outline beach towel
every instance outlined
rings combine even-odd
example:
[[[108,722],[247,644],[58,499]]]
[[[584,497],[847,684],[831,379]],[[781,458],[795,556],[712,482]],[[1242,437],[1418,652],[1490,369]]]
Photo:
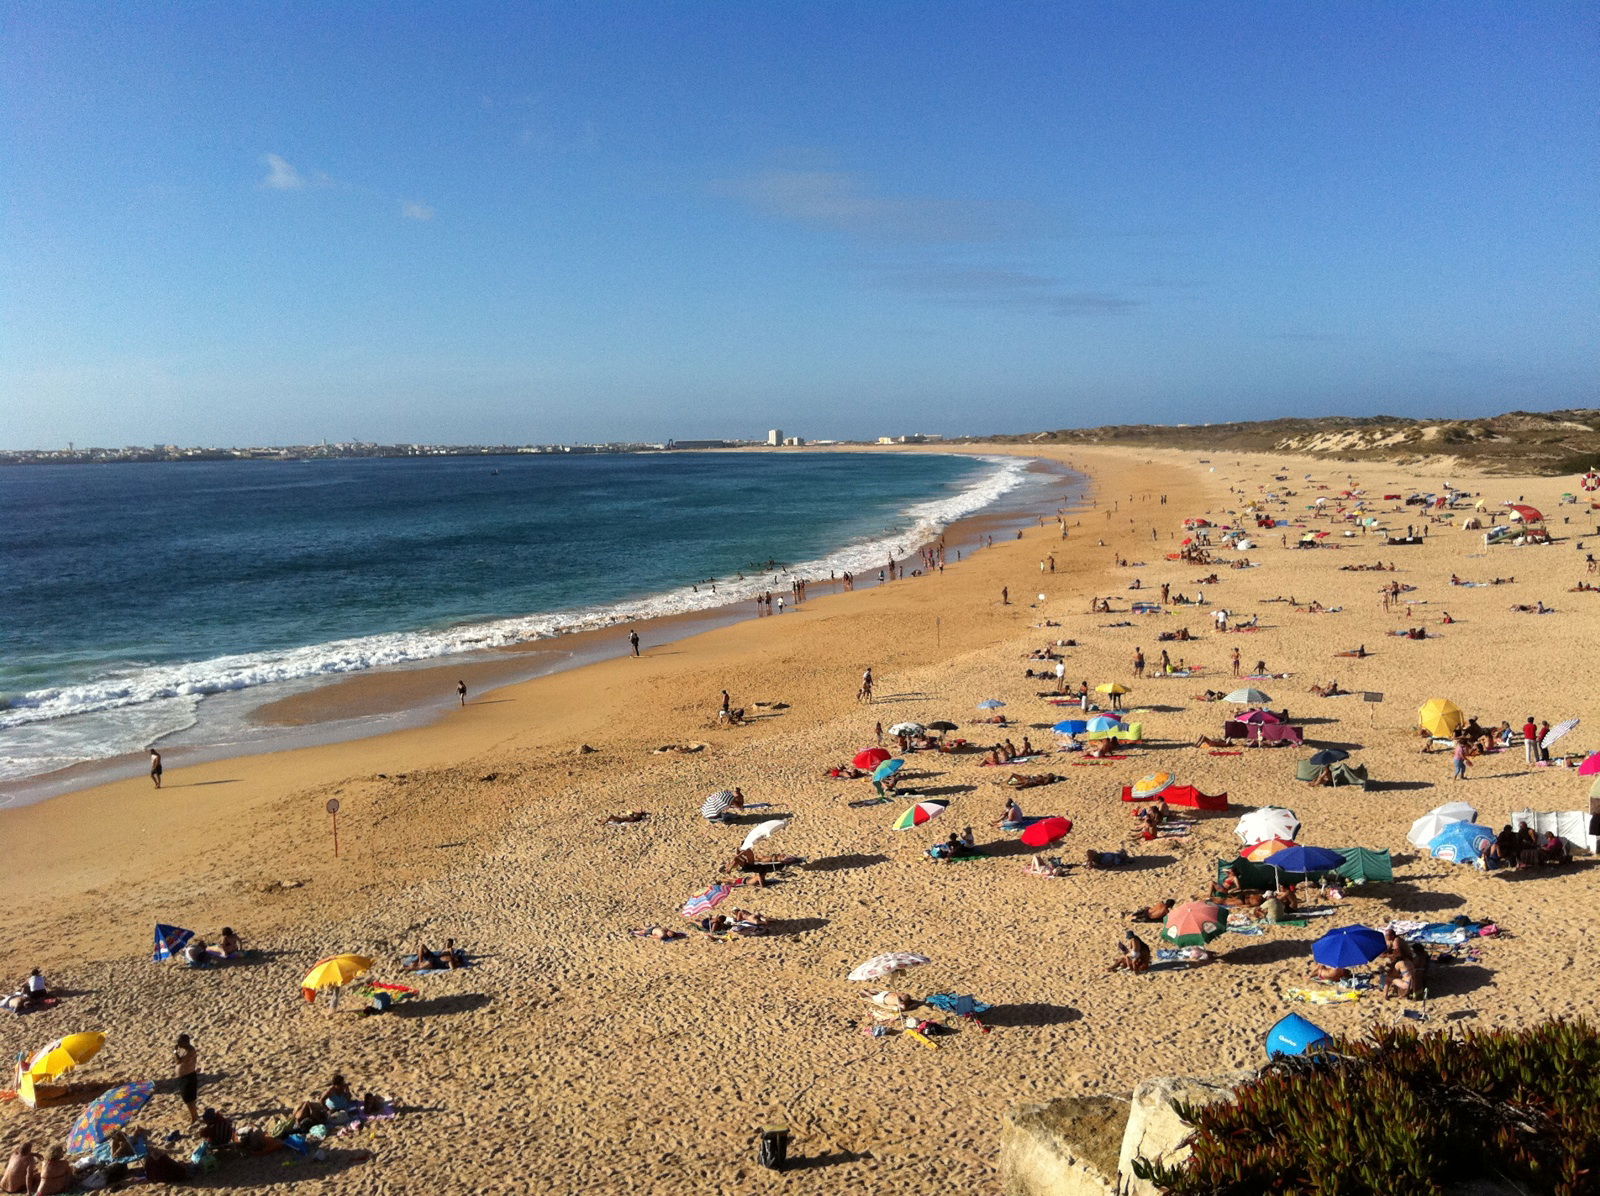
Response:
[[[1320,1005],[1358,1001],[1363,998],[1377,995],[1375,990],[1339,990],[1290,988],[1285,990],[1283,995],[1286,1000]]]
[[[1213,749],[1208,754],[1215,756],[1238,756],[1244,754],[1243,750],[1219,750]]]

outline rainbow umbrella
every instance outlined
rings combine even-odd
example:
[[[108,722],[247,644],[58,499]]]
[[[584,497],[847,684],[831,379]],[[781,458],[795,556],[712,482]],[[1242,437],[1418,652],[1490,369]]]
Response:
[[[1022,833],[1020,838],[1022,843],[1031,847],[1042,848],[1055,844],[1069,834],[1073,825],[1070,819],[1058,816],[1049,816],[1029,825]]]
[[[87,1106],[69,1134],[65,1144],[69,1154],[78,1155],[91,1152],[114,1131],[126,1127],[155,1094],[155,1084],[148,1082],[136,1082],[118,1086],[107,1091]]]
[[[901,814],[892,825],[892,829],[902,830],[925,824],[941,814],[948,808],[949,802],[941,800],[932,799],[917,802]]]
[[[1191,901],[1177,906],[1167,914],[1161,934],[1163,939],[1180,946],[1201,946],[1219,936],[1226,928],[1228,913],[1225,908],[1211,902]]]
[[[906,765],[904,759],[895,758],[881,762],[873,771],[870,778],[875,782],[880,782],[897,773]]]
[[[1132,795],[1136,798],[1142,800],[1157,797],[1173,785],[1175,779],[1169,772],[1157,772],[1141,778],[1131,786]]]
[[[892,753],[881,747],[870,747],[856,754],[852,761],[853,767],[864,771],[872,769],[883,762],[891,758]]]
[[[696,918],[708,913],[727,898],[732,893],[732,886],[719,881],[691,897],[681,910],[684,917]]]

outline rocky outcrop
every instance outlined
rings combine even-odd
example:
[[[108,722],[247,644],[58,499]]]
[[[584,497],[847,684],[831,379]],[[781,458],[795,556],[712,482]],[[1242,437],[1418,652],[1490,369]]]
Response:
[[[1128,1116],[1129,1100],[1114,1096],[1081,1096],[1019,1106],[1003,1116],[1000,1160],[1005,1196],[1113,1196],[1116,1190],[1117,1160]]]
[[[1137,1157],[1171,1166],[1180,1162],[1190,1154],[1185,1141],[1193,1127],[1177,1114],[1176,1105],[1198,1107],[1231,1097],[1241,1084],[1255,1075],[1247,1070],[1211,1077],[1162,1077],[1143,1081],[1134,1091],[1117,1163],[1121,1184],[1119,1191],[1127,1196],[1159,1196],[1159,1188],[1134,1176],[1131,1162]]]

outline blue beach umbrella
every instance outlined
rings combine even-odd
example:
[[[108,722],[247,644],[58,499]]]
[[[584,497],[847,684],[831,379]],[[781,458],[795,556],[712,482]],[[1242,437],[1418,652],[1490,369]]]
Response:
[[[159,923],[155,925],[153,960],[159,962],[174,958],[194,936],[194,931],[178,927]]]
[[[1099,715],[1087,720],[1087,731],[1091,733],[1100,733],[1124,729],[1120,719],[1104,715]]]
[[[1335,748],[1328,748],[1317,751],[1310,759],[1310,763],[1318,767],[1326,767],[1349,758],[1350,753],[1346,750]]]
[[[75,1155],[91,1152],[115,1130],[126,1127],[154,1095],[155,1085],[149,1082],[136,1082],[122,1085],[108,1090],[86,1107],[68,1136],[66,1146],[68,1153]]]
[[[1297,845],[1275,853],[1265,861],[1280,872],[1309,874],[1334,870],[1346,864],[1345,858],[1339,852],[1326,848]]]
[[[1495,838],[1494,832],[1483,825],[1464,821],[1450,823],[1428,843],[1428,847],[1431,855],[1435,858],[1457,863],[1477,863]]]
[[[871,779],[875,782],[880,782],[897,773],[906,765],[904,759],[896,758],[885,761],[878,765],[872,774]]]
[[[1087,720],[1079,719],[1068,719],[1057,723],[1052,728],[1055,732],[1074,735],[1084,733],[1088,728]]]
[[[1331,967],[1352,968],[1370,963],[1384,953],[1387,944],[1382,933],[1366,926],[1355,925],[1337,928],[1325,934],[1313,944],[1313,957],[1317,962]]]

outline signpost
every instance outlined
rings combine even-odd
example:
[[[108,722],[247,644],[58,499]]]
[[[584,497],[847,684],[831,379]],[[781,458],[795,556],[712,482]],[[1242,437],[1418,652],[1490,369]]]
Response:
[[[1375,704],[1384,702],[1384,694],[1381,692],[1369,691],[1364,691],[1362,695],[1364,703],[1373,704],[1372,713],[1372,722],[1375,726],[1376,711]]]
[[[326,804],[326,809],[332,820],[333,849],[336,859],[339,854],[337,830],[337,815],[341,807],[340,801],[336,798],[330,798]]]

